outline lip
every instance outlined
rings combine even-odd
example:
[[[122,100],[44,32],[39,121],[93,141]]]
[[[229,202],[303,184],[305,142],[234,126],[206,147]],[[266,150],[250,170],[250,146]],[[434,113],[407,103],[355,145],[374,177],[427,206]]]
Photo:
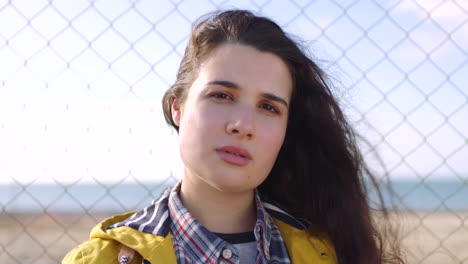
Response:
[[[217,155],[224,161],[230,164],[238,166],[246,166],[252,159],[252,158],[249,152],[245,149],[241,147],[233,146],[226,146],[216,149]]]

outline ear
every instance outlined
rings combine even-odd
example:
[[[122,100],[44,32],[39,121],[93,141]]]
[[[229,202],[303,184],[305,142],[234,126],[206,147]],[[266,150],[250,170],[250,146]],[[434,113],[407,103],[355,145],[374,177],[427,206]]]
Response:
[[[180,104],[177,99],[173,98],[171,104],[171,111],[172,119],[175,125],[176,124],[179,128],[180,126],[180,119],[182,114],[182,110]]]

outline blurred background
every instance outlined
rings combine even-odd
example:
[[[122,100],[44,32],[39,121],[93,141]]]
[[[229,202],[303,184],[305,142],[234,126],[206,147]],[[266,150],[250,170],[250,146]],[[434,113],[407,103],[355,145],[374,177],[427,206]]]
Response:
[[[242,0],[234,1],[212,0],[199,1],[191,0],[0,0],[0,263],[58,263],[69,250],[87,239],[91,227],[107,216],[144,207],[166,187],[176,183],[182,176],[182,165],[178,152],[177,133],[165,123],[161,108],[161,96],[173,82],[194,21],[208,12],[233,8],[247,9],[273,19],[298,40],[307,52],[328,74],[345,113],[358,132],[369,141],[361,146],[368,162],[385,185],[391,184],[396,194],[393,200],[395,220],[400,224],[408,263],[468,263],[468,0],[412,0]]]

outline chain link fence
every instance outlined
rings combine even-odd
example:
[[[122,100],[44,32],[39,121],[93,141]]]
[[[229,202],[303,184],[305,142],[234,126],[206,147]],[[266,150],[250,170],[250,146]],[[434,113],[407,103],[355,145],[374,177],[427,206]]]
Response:
[[[259,0],[255,1],[135,0],[1,0],[0,8],[0,262],[5,263],[57,263],[69,250],[85,240],[91,227],[108,215],[142,208],[165,187],[175,183],[182,176],[176,135],[164,122],[160,104],[163,93],[172,84],[189,36],[191,23],[201,15],[218,9],[243,8],[270,17],[300,39],[301,43],[326,71],[339,91],[342,105],[359,132],[369,140],[371,147],[363,146],[370,164],[375,165],[373,154],[375,150],[381,155],[386,169],[375,167],[378,174],[394,183],[398,206],[395,212],[402,229],[404,250],[409,263],[468,263],[468,1],[412,0]]]

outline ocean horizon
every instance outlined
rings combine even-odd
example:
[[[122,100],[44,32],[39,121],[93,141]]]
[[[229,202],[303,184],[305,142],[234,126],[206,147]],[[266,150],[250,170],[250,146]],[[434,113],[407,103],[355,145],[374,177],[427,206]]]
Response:
[[[138,210],[144,208],[160,195],[163,190],[175,184],[164,182],[162,183],[146,183],[142,184],[134,183],[106,184],[73,184],[69,185],[47,184],[33,184],[24,186],[16,184],[0,184],[0,204],[2,212],[13,213],[39,213],[43,212],[56,213],[115,213]],[[385,203],[390,208],[406,211],[439,211],[443,212],[460,211],[468,211],[468,184],[459,179],[444,180],[422,181],[406,180],[391,180],[391,188],[395,195],[391,195],[389,189],[383,186],[382,190]],[[370,201],[374,201],[376,196],[372,191],[369,195]]]

